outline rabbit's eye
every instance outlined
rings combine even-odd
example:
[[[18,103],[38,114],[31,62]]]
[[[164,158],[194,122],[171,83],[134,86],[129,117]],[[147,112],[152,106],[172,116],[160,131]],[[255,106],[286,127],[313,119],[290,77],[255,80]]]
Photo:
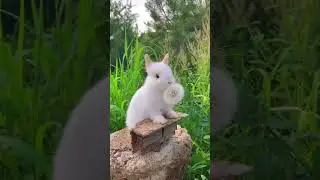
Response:
[[[160,77],[159,74],[156,74],[156,78],[158,79]]]

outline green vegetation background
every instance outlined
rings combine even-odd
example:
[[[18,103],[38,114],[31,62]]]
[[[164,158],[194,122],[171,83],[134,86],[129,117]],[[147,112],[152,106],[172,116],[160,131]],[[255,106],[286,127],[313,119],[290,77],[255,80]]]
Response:
[[[246,0],[240,1],[223,0],[212,3],[215,23],[214,34],[211,33],[214,58],[213,64],[220,67],[225,67],[232,75],[236,82],[239,89],[239,109],[235,118],[237,122],[226,129],[217,136],[211,138],[212,154],[214,158],[244,163],[254,166],[254,170],[241,179],[257,179],[262,180],[277,179],[281,180],[288,179],[319,179],[319,149],[319,96],[320,72],[319,49],[320,26],[318,18],[320,14],[320,2],[315,0]]]

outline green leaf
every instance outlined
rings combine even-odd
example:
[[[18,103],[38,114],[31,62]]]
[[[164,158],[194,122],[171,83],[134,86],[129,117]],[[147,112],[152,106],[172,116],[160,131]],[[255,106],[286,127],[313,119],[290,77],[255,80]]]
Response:
[[[320,146],[319,144],[313,152],[312,155],[312,177],[314,177],[316,179],[320,177],[320,170],[319,172],[320,166]]]
[[[201,179],[203,180],[207,180],[207,178],[203,175],[201,175]]]
[[[297,125],[296,124],[294,121],[286,120],[271,118],[267,120],[265,125],[266,125],[271,128],[274,129],[284,129],[295,130]]]
[[[10,148],[11,152],[12,153],[18,158],[23,160],[25,162],[35,167],[36,168],[36,172],[40,174],[48,174],[48,173],[50,169],[49,163],[46,158],[39,153],[35,151],[35,150],[32,145],[29,144],[19,139],[14,137],[4,136],[0,136],[0,143],[3,147]]]
[[[209,140],[210,139],[210,135],[206,135],[202,138],[205,140]]]

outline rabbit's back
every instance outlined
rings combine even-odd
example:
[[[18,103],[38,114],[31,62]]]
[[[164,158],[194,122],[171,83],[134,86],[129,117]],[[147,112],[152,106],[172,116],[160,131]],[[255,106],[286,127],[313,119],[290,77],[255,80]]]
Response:
[[[107,96],[109,89],[109,78],[106,78],[96,84],[92,89],[87,92],[73,111],[69,120],[66,126],[54,159],[53,170],[53,180],[88,180],[92,179],[99,180],[103,180],[108,179],[108,174],[106,169],[108,166],[105,154],[105,144],[108,131],[107,126],[106,112],[107,104]]]
[[[214,68],[213,75],[214,80],[213,85],[213,96],[214,100],[213,111],[213,125],[212,129],[214,133],[223,128],[230,123],[236,111],[237,105],[237,90],[235,85],[231,77],[231,76],[224,71],[216,68]]]

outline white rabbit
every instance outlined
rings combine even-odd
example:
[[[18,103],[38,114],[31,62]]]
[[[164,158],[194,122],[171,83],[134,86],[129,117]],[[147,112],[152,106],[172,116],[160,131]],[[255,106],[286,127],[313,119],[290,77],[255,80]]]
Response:
[[[146,79],[142,87],[139,88],[133,96],[130,102],[127,110],[126,119],[126,124],[129,130],[135,128],[136,124],[148,118],[152,120],[155,123],[159,123],[163,124],[167,122],[167,119],[164,117],[171,118],[178,118],[179,114],[173,110],[173,104],[168,104],[163,97],[164,91],[172,84],[177,83],[174,77],[171,69],[168,64],[169,64],[169,56],[167,53],[161,62],[154,62],[150,59],[149,55],[145,54],[144,58],[147,75]]]
[[[68,121],[64,129],[64,132],[55,155],[53,163],[53,175],[52,180],[104,180],[109,179],[108,170],[108,164],[106,152],[108,132],[106,108],[108,107],[109,81],[108,77],[100,81],[85,94],[72,112]]]
[[[237,89],[234,83],[234,82],[230,76],[227,72],[220,69],[218,69],[214,67],[213,70],[213,103],[213,115],[212,122],[213,120],[213,125],[210,129],[215,133],[224,128],[229,124],[230,124],[233,117],[237,109]]]

